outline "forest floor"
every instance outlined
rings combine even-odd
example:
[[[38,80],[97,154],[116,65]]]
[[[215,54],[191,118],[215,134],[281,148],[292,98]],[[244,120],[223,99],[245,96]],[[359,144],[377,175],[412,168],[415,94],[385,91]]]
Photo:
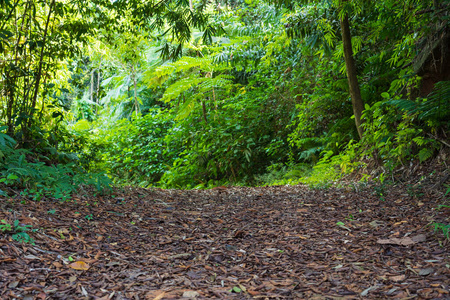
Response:
[[[169,190],[124,188],[115,190],[112,196],[96,197],[80,196],[66,202],[0,198],[0,218],[12,225],[15,219],[38,230],[28,232],[35,244],[13,242],[11,233],[0,232],[0,299],[6,299],[250,299],[385,299],[423,299],[450,298],[450,241],[440,232],[434,232],[430,222],[448,222],[450,209],[435,209],[446,200],[429,190],[419,194],[412,186],[390,186],[382,193],[374,187],[356,191],[349,188],[310,189],[303,185],[252,188],[221,187],[210,190]]]

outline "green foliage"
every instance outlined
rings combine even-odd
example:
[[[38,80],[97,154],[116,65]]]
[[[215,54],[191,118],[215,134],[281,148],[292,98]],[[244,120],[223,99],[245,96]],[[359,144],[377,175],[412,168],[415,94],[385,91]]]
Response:
[[[95,149],[101,148],[101,153],[94,158],[99,161],[97,163],[97,168],[102,168],[103,164],[108,165],[109,174],[117,183],[134,183],[145,187],[157,183],[164,172],[168,169],[175,158],[181,150],[176,147],[170,142],[166,142],[165,138],[173,124],[172,116],[158,109],[154,109],[144,116],[134,116],[131,121],[124,119],[106,127],[101,131],[97,131],[95,142],[88,144],[95,148],[90,150],[88,146],[83,150],[89,153],[96,151]],[[72,128],[75,133],[87,136],[92,135],[90,131],[85,129],[81,126],[76,125]]]
[[[439,148],[439,144],[433,139],[427,138],[425,129],[415,124],[416,115],[402,114],[395,109],[386,105],[390,102],[381,101],[376,103],[371,107],[367,105],[363,117],[365,121],[364,126],[366,134],[363,140],[364,149],[362,154],[373,158],[379,165],[386,165],[390,171],[400,164],[404,164],[408,161],[418,158],[421,162],[432,156],[434,151]]]
[[[302,179],[306,178],[311,175],[312,169],[312,165],[303,163],[295,164],[296,165],[278,163],[277,164],[273,164],[268,167],[266,173],[255,176],[255,181],[256,185],[260,186],[281,185],[294,184],[298,184],[302,182]]]
[[[9,2],[0,8],[0,14],[15,12],[0,22],[0,62],[13,61],[14,69],[1,62],[3,88],[0,95],[0,120],[7,125],[0,130],[0,187],[23,187],[22,195],[38,200],[50,196],[66,201],[79,185],[94,185],[99,192],[107,185],[107,179],[94,172],[106,172],[116,183],[185,188],[206,187],[227,183],[252,184],[279,184],[305,182],[319,188],[326,187],[345,174],[373,167],[389,171],[415,160],[423,162],[433,157],[446,142],[440,138],[448,133],[449,83],[441,81],[426,99],[415,99],[427,56],[422,57],[445,31],[446,15],[429,1],[407,1],[404,6],[392,1],[299,1],[231,1],[214,8],[205,2],[168,1],[154,7],[150,2],[97,0],[86,5],[76,0],[71,10],[65,10],[59,1],[44,3],[36,16],[26,13],[38,3],[30,0],[28,8],[13,8]],[[349,16],[352,35],[352,46],[361,93],[365,103],[363,139],[358,143],[345,68],[339,22],[343,16]],[[227,37],[221,37],[221,27],[227,29]],[[21,22],[31,25],[25,29],[19,29]],[[269,2],[275,2],[285,7],[281,10]],[[81,168],[95,173],[86,174]]]
[[[43,197],[48,196],[64,201],[68,200],[75,191],[81,186],[94,186],[97,192],[102,193],[109,189],[109,180],[103,174],[87,174],[83,172],[81,168],[72,163],[52,165],[48,165],[43,161],[41,161],[29,151],[24,149],[15,149],[10,146],[14,144],[10,139],[10,144],[0,145],[0,151],[5,154],[0,160],[0,183],[15,188],[23,188],[22,195],[40,201]],[[1,194],[7,194],[4,190]]]
[[[441,232],[446,238],[446,239],[450,240],[450,224],[446,224],[434,222],[432,225],[434,228],[434,232]]]
[[[12,234],[11,237],[14,240],[18,242],[29,243],[34,245],[34,239],[30,237],[30,235],[26,232],[29,231],[32,226],[30,225],[20,225],[19,220],[15,220],[12,225],[5,220],[3,220],[5,219],[1,220],[0,229],[1,232]]]
[[[286,129],[282,124],[288,124],[290,117],[288,107],[292,108],[292,103],[287,101],[283,103],[276,103],[269,95],[261,97],[257,90],[249,92],[238,92],[232,97],[213,103],[204,103],[211,113],[206,123],[201,105],[194,107],[192,114],[178,122],[179,128],[168,136],[167,140],[183,140],[184,150],[175,161],[173,166],[162,178],[162,183],[166,186],[173,186],[180,187],[187,186],[208,187],[222,183],[242,181],[248,183],[253,182],[253,175],[263,173],[268,166],[272,163],[286,162],[290,151],[286,138]]]
[[[434,227],[434,232],[442,232],[443,235],[449,240],[450,240],[450,224],[446,224],[437,222],[434,222],[430,225]],[[444,196],[447,200],[450,195],[450,185],[445,185],[446,189]],[[444,209],[450,209],[450,205],[444,204],[442,204],[438,206],[437,210]]]
[[[302,182],[309,185],[314,188],[326,188],[331,185],[332,181],[339,179],[341,175],[341,170],[340,166],[344,161],[343,157],[339,156],[333,156],[333,151],[328,151],[319,161],[313,168],[313,171],[308,176],[301,178]]]
[[[450,117],[450,81],[441,81],[436,84],[434,89],[427,98],[423,99],[419,98],[415,101],[403,99],[387,101],[387,104],[391,104],[411,115],[416,115],[419,120],[428,122],[432,126],[440,126],[435,122],[443,122],[444,126]]]

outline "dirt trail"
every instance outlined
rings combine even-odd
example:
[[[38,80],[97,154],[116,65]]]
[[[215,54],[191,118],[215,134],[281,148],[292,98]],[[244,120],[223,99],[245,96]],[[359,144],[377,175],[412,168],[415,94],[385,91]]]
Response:
[[[206,191],[195,191],[128,189],[116,192],[114,197],[75,197],[74,201],[62,203],[50,200],[41,202],[0,199],[1,207],[0,218],[12,224],[17,219],[38,231],[29,233],[36,245],[15,243],[10,234],[0,233],[0,299],[178,299],[182,298],[211,299],[348,299],[371,298],[422,299],[449,298],[450,268],[450,242],[441,234],[435,234],[429,225],[432,220],[448,221],[448,211],[434,209],[444,201],[432,195],[421,195],[418,199],[399,188],[392,188],[384,194],[384,201],[370,191],[354,192],[341,189],[311,190],[303,186],[281,186],[260,188],[218,188]]]

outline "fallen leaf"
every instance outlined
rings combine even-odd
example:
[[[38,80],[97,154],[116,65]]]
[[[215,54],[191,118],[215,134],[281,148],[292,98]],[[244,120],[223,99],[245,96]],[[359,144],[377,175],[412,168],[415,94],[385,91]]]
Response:
[[[391,244],[398,245],[407,246],[415,244],[419,242],[422,242],[426,240],[426,236],[422,234],[411,238],[412,237],[395,238],[383,239],[379,239],[378,238],[377,243],[382,244]]]
[[[82,261],[76,261],[76,262],[69,264],[69,267],[76,270],[87,270],[91,267],[88,264]]]
[[[368,288],[364,290],[364,291],[360,293],[360,296],[364,297],[368,295],[368,293],[372,290],[374,290],[378,288],[378,286],[372,286]]]
[[[185,291],[182,296],[184,298],[196,298],[200,296],[200,294],[198,292],[194,291]]]
[[[427,268],[425,269],[421,269],[418,274],[422,276],[426,276],[434,272],[434,268]]]
[[[422,242],[426,241],[426,236],[425,234],[422,234],[415,236],[411,238],[414,242],[419,243],[417,242]]]
[[[273,285],[278,286],[288,286],[292,285],[294,281],[291,279],[286,279],[284,280],[272,280],[270,281]]]
[[[343,222],[337,222],[336,225],[340,227],[349,231],[350,231],[352,230],[348,228],[348,226],[347,228]]]
[[[260,292],[252,290],[247,290],[248,293],[252,296],[256,296],[260,294]]]
[[[81,290],[83,295],[86,297],[88,296],[88,294],[86,290],[83,286],[81,286]]]
[[[164,291],[157,296],[152,299],[155,300],[159,300],[163,299],[164,295],[165,297],[166,292]]]
[[[11,281],[8,285],[8,288],[12,289],[17,287],[19,283],[19,281],[13,281],[12,283]]]
[[[25,259],[34,260],[40,260],[40,258],[34,255],[28,254],[30,255],[25,255],[24,257]]]
[[[240,284],[239,283],[239,287],[243,292],[247,292],[247,291],[246,287]]]
[[[102,253],[101,251],[98,251],[94,258],[96,260],[98,260]]]
[[[373,221],[369,223],[369,225],[375,228],[384,224],[384,222],[376,220],[373,220]]]
[[[399,282],[404,281],[404,279],[407,277],[404,275],[399,275],[397,276],[390,276],[389,279],[395,282]]]
[[[404,223],[407,223],[407,221],[403,220],[404,221],[397,222],[393,224],[395,226],[400,225]]]
[[[398,287],[394,287],[392,288],[387,292],[386,293],[387,295],[391,295],[396,291],[398,290]]]

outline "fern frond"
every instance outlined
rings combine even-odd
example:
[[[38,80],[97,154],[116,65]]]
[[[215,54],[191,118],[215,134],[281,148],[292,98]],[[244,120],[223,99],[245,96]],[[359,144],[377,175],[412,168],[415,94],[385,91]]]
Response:
[[[202,82],[199,86],[199,90],[202,92],[206,92],[210,91],[214,87],[221,87],[230,86],[234,83],[232,81],[234,76],[222,74],[212,78],[207,78],[210,80],[206,80]]]
[[[422,120],[444,120],[450,118],[450,81],[441,81],[436,84],[434,89],[424,101],[419,103],[409,100],[404,99],[394,100],[387,101],[386,104],[390,104],[395,106],[402,110],[411,115],[418,113],[418,118]]]
[[[162,98],[163,101],[168,102],[176,98],[191,88],[200,84],[204,82],[205,81],[209,80],[209,78],[197,78],[189,77],[180,80],[169,86],[166,90],[163,97]]]
[[[418,104],[415,102],[411,100],[403,99],[399,99],[395,100],[390,100],[385,103],[388,104],[398,107],[397,108],[406,112],[409,114],[415,114],[413,113],[417,112]]]
[[[434,151],[432,149],[426,148],[422,148],[418,154],[418,155],[420,162],[422,162],[432,157]]]
[[[302,151],[299,158],[301,159],[308,160],[320,153],[323,149],[323,147],[315,147]]]
[[[202,67],[202,69],[211,64],[211,58],[187,57],[183,57],[183,58],[175,62],[156,68],[155,75],[159,77],[172,74],[172,73],[177,72],[187,71],[193,68]]]
[[[422,145],[426,144],[426,142],[423,137],[417,137],[412,140],[419,146],[424,146]]]
[[[145,79],[149,87],[157,86],[163,84],[169,77],[169,75],[180,72],[184,72],[189,71],[195,68],[200,68],[200,66],[202,70],[208,70],[212,69],[211,65],[212,59],[208,57],[184,57],[179,60],[175,62],[165,64],[149,71],[145,72]]]
[[[196,102],[194,98],[190,98],[181,106],[175,118],[175,121],[181,120],[187,118],[194,109],[195,107]]]
[[[444,119],[450,117],[450,81],[442,81],[437,83],[436,83],[433,91],[428,97],[428,101],[421,104],[421,109],[422,113],[418,115],[420,119]]]

